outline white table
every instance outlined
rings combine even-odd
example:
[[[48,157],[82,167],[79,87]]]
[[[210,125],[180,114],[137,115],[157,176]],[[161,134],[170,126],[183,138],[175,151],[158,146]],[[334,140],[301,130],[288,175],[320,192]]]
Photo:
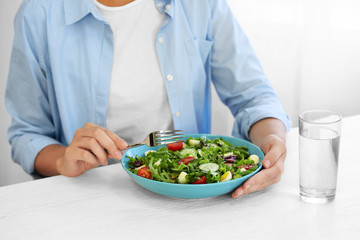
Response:
[[[344,118],[341,142],[338,184],[338,191],[335,201],[326,205],[310,205],[299,201],[298,184],[298,128],[293,128],[288,135],[288,153],[285,172],[281,182],[262,191],[245,196],[235,200],[228,195],[208,199],[192,200],[168,198],[148,191],[133,182],[119,164],[94,169],[77,178],[69,178],[60,176],[7,186],[0,188],[0,240],[21,239],[142,239],[218,239],[223,240],[232,238],[239,239],[360,239],[360,140],[360,115]]]

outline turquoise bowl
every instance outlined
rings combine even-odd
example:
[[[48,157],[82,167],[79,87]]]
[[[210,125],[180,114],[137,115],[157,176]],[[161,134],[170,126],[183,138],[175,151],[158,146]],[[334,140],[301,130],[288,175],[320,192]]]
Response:
[[[237,179],[224,182],[197,185],[189,184],[165,183],[144,178],[134,174],[128,170],[129,167],[128,162],[129,160],[128,156],[134,157],[139,156],[144,156],[145,152],[149,150],[156,150],[163,146],[152,147],[142,146],[127,150],[123,156],[121,163],[123,167],[133,180],[141,186],[153,192],[170,197],[178,198],[193,199],[208,198],[226,194],[233,191],[242,184],[249,178],[258,172],[262,167],[262,162],[264,155],[262,151],[255,145],[247,141],[240,139],[226,136],[206,134],[187,134],[184,138],[192,137],[196,138],[201,137],[205,137],[208,139],[222,138],[236,146],[243,146],[247,147],[250,154],[255,154],[259,156],[259,167],[252,173]]]

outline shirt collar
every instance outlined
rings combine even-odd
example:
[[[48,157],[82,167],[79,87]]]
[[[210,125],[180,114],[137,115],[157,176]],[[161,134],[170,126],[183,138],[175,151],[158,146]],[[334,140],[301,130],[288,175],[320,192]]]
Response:
[[[69,25],[79,21],[90,13],[100,20],[104,20],[97,10],[97,9],[93,0],[75,0],[77,1],[71,0],[64,0],[64,4],[65,24]]]
[[[174,9],[175,1],[173,0],[156,0],[156,6],[158,10],[162,13],[166,13],[170,16],[172,17],[174,14]],[[167,7],[168,6],[170,7]]]
[[[90,13],[96,18],[100,20],[105,21],[101,15],[98,11],[95,4],[92,0],[64,0],[64,4],[65,22],[66,25],[70,25],[80,20]],[[172,17],[174,13],[174,0],[156,0],[156,6],[159,11],[163,13],[166,13]]]

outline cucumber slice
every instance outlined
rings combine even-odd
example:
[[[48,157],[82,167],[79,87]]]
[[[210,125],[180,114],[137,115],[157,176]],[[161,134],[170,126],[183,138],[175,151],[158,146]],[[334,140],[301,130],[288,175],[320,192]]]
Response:
[[[195,146],[199,144],[200,142],[200,140],[192,139],[189,140],[189,145],[191,146]]]
[[[208,172],[208,171],[212,172],[216,172],[219,168],[219,165],[215,163],[203,163],[205,164],[201,164],[199,167],[200,170]]]
[[[192,156],[196,158],[197,156],[197,151],[195,149],[191,148],[184,148],[186,149],[182,149],[180,152],[180,155],[183,157]]]

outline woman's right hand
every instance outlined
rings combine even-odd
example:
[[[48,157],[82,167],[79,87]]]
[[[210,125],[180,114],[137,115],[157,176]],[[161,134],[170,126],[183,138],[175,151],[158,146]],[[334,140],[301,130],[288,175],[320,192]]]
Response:
[[[71,177],[78,176],[88,170],[99,166],[108,164],[108,158],[112,158],[121,159],[122,155],[122,150],[126,149],[128,145],[126,142],[114,133],[100,126],[91,123],[87,123],[75,132],[73,139],[69,146],[65,148],[65,153],[57,159],[56,166],[59,174]]]

